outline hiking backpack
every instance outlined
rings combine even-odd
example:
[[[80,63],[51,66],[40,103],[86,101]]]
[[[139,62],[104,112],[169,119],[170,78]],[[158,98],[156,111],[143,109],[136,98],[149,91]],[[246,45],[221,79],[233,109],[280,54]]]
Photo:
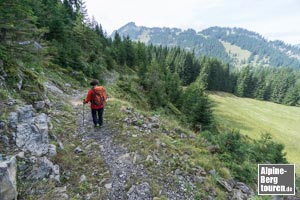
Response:
[[[104,106],[105,104],[106,98],[106,94],[105,90],[103,86],[96,86],[92,89],[93,91],[93,98],[91,102],[96,105],[99,106]]]

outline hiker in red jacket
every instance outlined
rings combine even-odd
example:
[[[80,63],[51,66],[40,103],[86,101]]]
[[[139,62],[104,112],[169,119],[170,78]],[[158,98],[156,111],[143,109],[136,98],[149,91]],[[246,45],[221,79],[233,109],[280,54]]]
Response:
[[[103,124],[103,113],[105,105],[106,100],[107,98],[105,90],[103,86],[98,86],[99,82],[97,79],[91,80],[90,85],[93,87],[88,91],[87,96],[83,102],[84,104],[88,104],[86,103],[90,102],[91,111],[94,125],[96,128],[99,124],[100,128]]]

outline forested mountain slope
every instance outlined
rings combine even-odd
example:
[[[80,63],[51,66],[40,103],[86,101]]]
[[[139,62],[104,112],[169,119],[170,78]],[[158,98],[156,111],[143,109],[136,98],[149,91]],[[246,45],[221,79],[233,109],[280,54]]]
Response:
[[[282,66],[286,67],[299,68],[300,51],[299,47],[290,45],[280,41],[269,41],[267,40],[257,33],[240,28],[233,28],[213,27],[197,32],[192,29],[183,30],[176,28],[156,28],[150,28],[142,26],[137,26],[132,22],[120,28],[116,31],[123,36],[129,36],[132,40],[144,42],[148,44],[160,45],[172,47],[177,46],[190,51],[194,51],[197,56],[205,56],[214,57],[219,59],[226,63],[229,63],[235,66],[245,66],[249,64],[256,66],[269,66],[278,67]]]

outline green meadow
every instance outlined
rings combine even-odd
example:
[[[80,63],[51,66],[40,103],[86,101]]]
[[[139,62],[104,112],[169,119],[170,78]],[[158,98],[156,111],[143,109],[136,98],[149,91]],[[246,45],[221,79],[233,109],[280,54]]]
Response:
[[[297,168],[300,169],[300,107],[294,107],[282,105],[270,102],[256,100],[248,98],[240,98],[228,93],[220,92],[211,92],[209,95],[211,99],[215,102],[214,111],[215,120],[220,130],[227,128],[234,129],[239,129],[241,133],[255,139],[260,138],[262,133],[270,133],[275,141],[284,144],[287,158],[290,163],[295,163]]]

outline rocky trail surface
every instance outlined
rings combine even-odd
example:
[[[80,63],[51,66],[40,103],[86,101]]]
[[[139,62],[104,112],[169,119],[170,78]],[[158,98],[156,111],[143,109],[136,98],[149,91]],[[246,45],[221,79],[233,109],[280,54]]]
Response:
[[[71,99],[71,103],[74,105],[79,112],[78,121],[80,130],[83,134],[82,141],[94,140],[99,144],[100,148],[99,152],[102,156],[110,172],[111,176],[111,180],[107,181],[108,183],[104,186],[109,191],[107,199],[112,200],[123,199],[138,200],[149,200],[154,198],[150,189],[150,185],[146,182],[139,183],[132,183],[136,176],[140,177],[138,178],[148,177],[142,165],[136,164],[136,157],[137,155],[133,152],[129,152],[126,147],[114,143],[114,138],[119,134],[119,130],[114,130],[111,126],[113,122],[104,121],[104,125],[100,128],[98,127],[94,128],[93,125],[89,106],[85,105],[83,108],[82,102],[78,96]],[[82,110],[82,109],[84,109],[84,116]],[[83,122],[83,116],[85,117]],[[129,185],[130,182],[133,185]]]

